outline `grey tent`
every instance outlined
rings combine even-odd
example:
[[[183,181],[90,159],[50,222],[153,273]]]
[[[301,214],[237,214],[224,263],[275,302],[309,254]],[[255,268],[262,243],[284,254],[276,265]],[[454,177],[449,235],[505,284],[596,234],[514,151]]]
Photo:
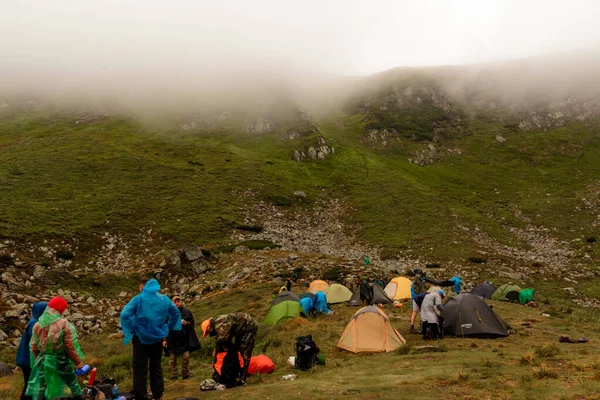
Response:
[[[485,299],[490,299],[494,293],[497,289],[495,286],[489,283],[482,283],[471,290],[471,294],[481,297]]]
[[[464,336],[486,338],[503,337],[509,335],[510,326],[498,316],[482,298],[472,294],[459,294],[449,299],[444,305],[442,316],[444,320],[444,333],[448,335],[466,337]]]
[[[292,292],[285,290],[277,295],[273,300],[271,306],[274,306],[284,301],[294,301],[299,302],[299,297],[295,294]]]
[[[393,302],[387,295],[382,287],[378,285],[370,284],[373,291],[373,299],[372,304],[387,304]],[[360,297],[360,286],[357,288],[348,302],[348,305],[353,306],[361,306],[362,304]]]
[[[311,299],[313,302],[314,303],[315,298],[315,294],[307,291],[307,292],[302,293],[299,297],[300,300],[307,297]]]

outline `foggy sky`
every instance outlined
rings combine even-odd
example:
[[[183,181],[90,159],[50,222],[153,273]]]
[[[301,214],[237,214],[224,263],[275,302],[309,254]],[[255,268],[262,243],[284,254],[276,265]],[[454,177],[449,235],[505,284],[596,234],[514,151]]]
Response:
[[[15,66],[78,70],[80,66],[102,70],[124,71],[148,68],[150,63],[159,68],[182,64],[195,67],[229,67],[233,64],[290,65],[344,75],[372,73],[398,66],[464,64],[529,56],[592,47],[600,44],[600,25],[596,22],[600,11],[600,2],[579,0],[561,1],[537,0],[378,0],[367,1],[357,0],[252,0],[226,1],[181,0],[163,1],[137,0],[66,0],[8,1],[3,2],[0,18],[0,55],[2,62]]]
[[[317,85],[323,91],[331,92],[323,82],[335,76],[361,76],[400,66],[427,66],[469,64],[512,59],[584,49],[600,50],[600,26],[595,19],[600,13],[600,2],[580,0],[561,1],[541,0],[266,0],[75,0],[4,0],[0,12],[0,94],[27,90],[55,96],[79,94],[135,102],[159,93],[165,98],[200,98],[203,93],[206,101],[215,102],[215,92],[225,99],[228,93],[239,95],[241,85],[247,93],[264,88],[266,80],[271,85],[293,86],[313,96]]]

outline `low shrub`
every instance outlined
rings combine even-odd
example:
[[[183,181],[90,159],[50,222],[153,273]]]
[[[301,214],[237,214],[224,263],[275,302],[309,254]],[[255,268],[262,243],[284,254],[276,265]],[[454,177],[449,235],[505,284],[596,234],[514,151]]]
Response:
[[[0,265],[10,265],[10,266],[14,265],[14,259],[10,255],[4,254],[0,254]]]
[[[263,227],[262,226],[252,225],[247,225],[241,224],[243,225],[237,225],[235,228],[235,229],[248,231],[252,232],[259,233],[263,231]]]
[[[546,343],[542,345],[535,348],[535,354],[536,354],[540,357],[551,357],[556,355],[560,353],[560,349],[557,344],[553,343]]]
[[[74,256],[72,252],[68,250],[64,249],[59,249],[56,253],[56,258],[66,260],[70,260],[74,258]]]
[[[396,349],[395,354],[400,355],[405,355],[410,353],[413,346],[407,343],[401,346]]]
[[[470,257],[467,259],[473,263],[477,264],[484,263],[487,261],[485,258],[479,257]]]
[[[533,371],[533,377],[537,379],[556,379],[559,375],[546,364],[545,363],[541,363],[539,367],[535,368]]]
[[[322,279],[326,281],[338,281],[341,279],[342,271],[340,267],[338,266],[334,266],[334,267],[327,269],[322,275]]]

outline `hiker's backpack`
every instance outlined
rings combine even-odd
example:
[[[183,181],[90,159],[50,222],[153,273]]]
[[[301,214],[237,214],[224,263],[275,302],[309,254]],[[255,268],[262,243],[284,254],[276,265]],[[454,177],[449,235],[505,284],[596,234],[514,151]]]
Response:
[[[301,336],[297,338],[296,349],[295,368],[305,371],[311,369],[314,365],[318,363],[317,355],[319,354],[319,348],[313,340],[311,334],[306,336]]]

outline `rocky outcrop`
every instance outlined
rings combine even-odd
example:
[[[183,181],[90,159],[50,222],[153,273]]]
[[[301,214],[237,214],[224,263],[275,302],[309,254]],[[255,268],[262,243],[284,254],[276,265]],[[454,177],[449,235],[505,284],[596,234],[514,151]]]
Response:
[[[243,130],[244,133],[252,135],[259,135],[274,132],[276,128],[275,122],[269,119],[264,117],[260,117],[245,127]]]
[[[299,162],[310,160],[324,160],[329,157],[335,154],[335,148],[329,144],[327,140],[324,137],[320,136],[316,138],[316,142],[314,146],[308,146],[302,149],[296,150],[293,155],[294,159]]]

